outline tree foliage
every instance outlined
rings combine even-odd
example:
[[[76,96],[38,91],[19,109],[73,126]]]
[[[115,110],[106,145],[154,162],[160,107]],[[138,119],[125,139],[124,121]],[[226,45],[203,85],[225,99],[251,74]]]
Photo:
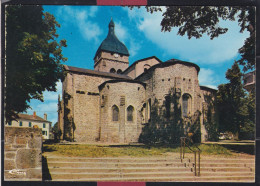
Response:
[[[183,118],[182,115],[182,110],[180,102],[181,93],[176,93],[172,87],[169,91],[162,105],[159,102],[156,97],[151,107],[151,120],[143,129],[141,135],[140,133],[139,141],[143,143],[150,144],[180,144],[180,137],[184,137],[184,136],[188,137],[188,133],[192,133],[191,140],[195,143],[199,143],[201,138],[200,127],[200,118],[201,112],[197,111],[191,116]]]
[[[245,132],[251,132],[254,130],[251,125],[254,125],[254,99],[252,93],[248,94],[244,91],[242,83],[242,74],[239,67],[238,63],[235,62],[230,70],[229,68],[226,73],[226,77],[230,82],[226,84],[219,85],[217,95],[217,104],[219,112],[219,116],[220,120],[219,122],[220,126],[220,132],[231,132],[236,135],[237,140],[242,129],[246,130],[247,127],[249,129]]]
[[[226,20],[233,21],[237,20],[240,27],[240,32],[249,31],[250,35],[245,41],[244,45],[238,50],[242,58],[238,62],[239,64],[244,66],[243,70],[245,71],[255,69],[255,8],[243,6],[239,7],[221,6],[216,7],[210,6],[198,6],[194,7],[190,6],[185,7],[175,6],[167,6],[165,10],[162,15],[163,17],[161,23],[162,31],[171,31],[173,27],[178,27],[178,34],[182,36],[187,35],[189,39],[193,37],[199,38],[206,34],[212,39],[224,34],[228,31],[228,28],[221,27],[219,23],[222,20]],[[162,11],[162,9],[158,7],[148,6],[146,8],[148,12],[152,13],[155,11]]]
[[[63,72],[61,63],[66,61],[62,54],[62,47],[66,47],[66,40],[57,41],[58,36],[56,32],[56,27],[60,27],[54,16],[48,13],[43,13],[43,8],[40,6],[33,6],[11,5],[6,7],[6,87],[5,92],[6,96],[5,105],[5,112],[6,120],[9,121],[17,118],[17,113],[26,111],[29,107],[29,103],[31,99],[37,99],[43,102],[43,91],[56,91],[56,82],[63,77]]]

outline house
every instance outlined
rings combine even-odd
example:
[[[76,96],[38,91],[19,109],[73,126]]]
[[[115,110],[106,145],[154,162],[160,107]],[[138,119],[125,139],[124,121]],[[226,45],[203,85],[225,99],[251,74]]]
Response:
[[[18,114],[18,119],[10,122],[6,123],[6,127],[20,127],[41,128],[42,130],[43,139],[50,139],[51,126],[51,122],[47,120],[47,114],[44,114],[44,118],[42,118],[36,115],[36,112],[34,112],[33,115],[23,114]]]

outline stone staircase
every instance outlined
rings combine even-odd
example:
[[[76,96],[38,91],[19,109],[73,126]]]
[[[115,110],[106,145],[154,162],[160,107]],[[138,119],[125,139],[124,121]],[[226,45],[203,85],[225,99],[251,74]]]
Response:
[[[46,156],[47,163],[50,176],[52,181],[133,181],[156,182],[236,182],[255,182],[255,162],[254,158],[247,158],[243,159],[239,158],[201,158],[201,167],[200,176],[194,176],[194,163],[188,157],[182,161],[178,158],[161,157],[155,158],[128,158],[130,157],[122,158],[91,158],[69,157],[64,157]]]

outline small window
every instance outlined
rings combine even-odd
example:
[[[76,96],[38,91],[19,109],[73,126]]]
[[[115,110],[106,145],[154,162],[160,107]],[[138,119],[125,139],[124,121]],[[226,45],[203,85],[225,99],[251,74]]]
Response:
[[[120,70],[119,68],[117,71],[117,74],[121,74],[122,72],[121,68]]]
[[[42,135],[45,135],[45,131],[42,131]]]
[[[12,124],[11,120],[10,122],[9,120],[8,125],[11,126]]]
[[[127,109],[127,121],[133,121],[133,117],[134,107],[130,105]]]
[[[44,122],[43,124],[43,128],[46,128],[46,126]]]
[[[188,94],[184,94],[182,98],[182,114],[184,117],[188,117],[188,116],[191,112],[191,96]]]
[[[115,104],[112,108],[112,117],[113,121],[119,121],[119,110],[117,106]]]
[[[23,126],[23,124],[21,120],[19,123],[19,126]]]
[[[115,73],[117,71],[113,68],[111,68],[110,71],[110,73]]]
[[[29,123],[29,127],[32,127],[32,125],[30,121]]]

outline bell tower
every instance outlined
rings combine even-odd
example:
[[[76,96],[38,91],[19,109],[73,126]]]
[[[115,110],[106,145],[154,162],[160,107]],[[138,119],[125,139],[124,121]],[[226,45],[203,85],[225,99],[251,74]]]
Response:
[[[111,20],[109,24],[109,28],[107,37],[106,37],[99,47],[95,55],[94,60],[94,70],[113,73],[117,73],[119,74],[123,72],[129,65],[129,53],[127,47],[120,41],[119,40],[115,34],[114,27],[115,29],[115,25],[112,19]]]

